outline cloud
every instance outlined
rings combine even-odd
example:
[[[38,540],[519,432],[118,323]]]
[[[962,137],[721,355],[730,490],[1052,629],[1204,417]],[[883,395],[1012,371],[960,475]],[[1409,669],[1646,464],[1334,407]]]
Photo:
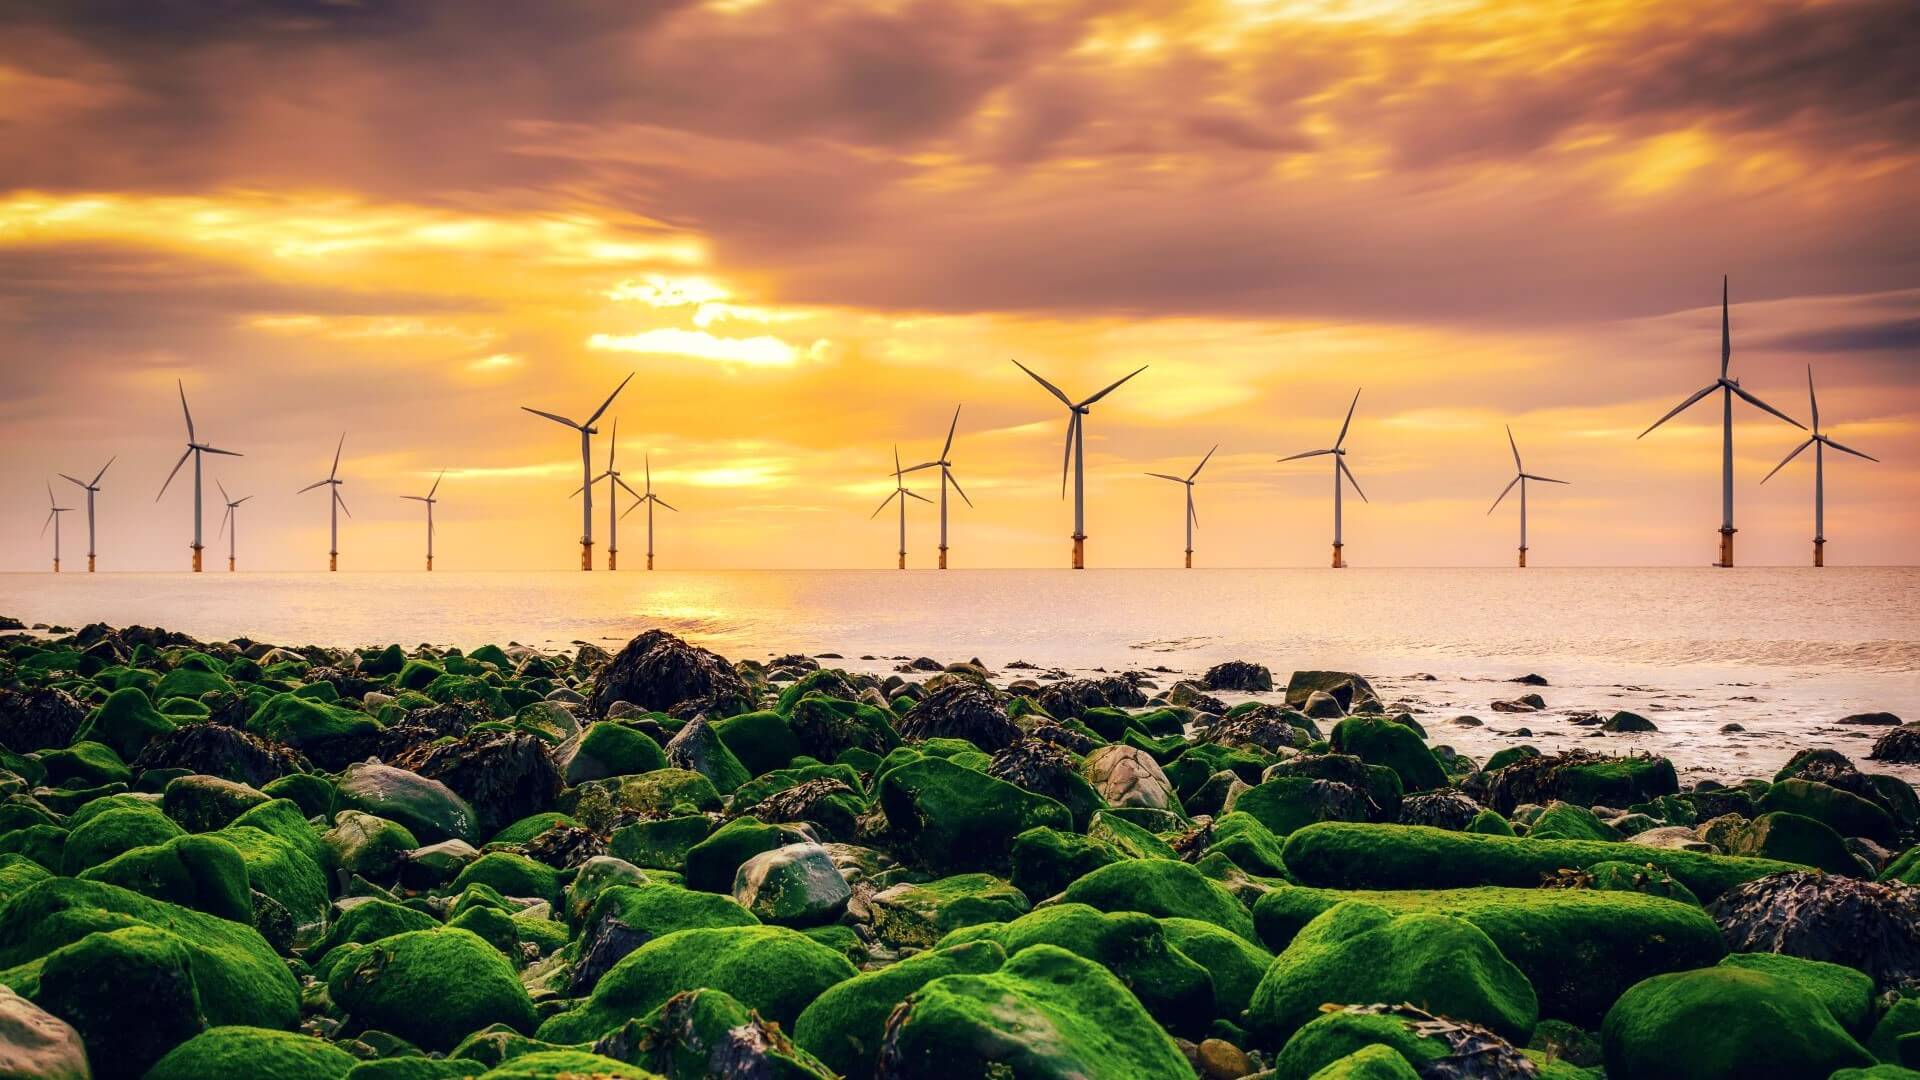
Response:
[[[766,335],[743,338],[718,337],[701,330],[692,331],[675,328],[659,328],[628,335],[597,333],[588,338],[588,347],[594,350],[678,356],[756,367],[791,367],[805,354],[781,339]]]
[[[1808,330],[1782,335],[1765,342],[1766,347],[1790,351],[1815,353],[1836,352],[1913,352],[1920,349],[1920,316],[1856,325]]]

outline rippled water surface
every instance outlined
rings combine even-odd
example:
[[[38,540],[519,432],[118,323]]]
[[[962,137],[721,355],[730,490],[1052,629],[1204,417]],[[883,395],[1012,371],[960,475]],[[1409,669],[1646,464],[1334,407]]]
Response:
[[[1433,737],[1474,753],[1508,743],[1523,724],[1543,748],[1587,736],[1563,721],[1568,710],[1635,708],[1660,724],[1659,734],[1608,739],[1606,749],[1655,748],[1703,771],[1740,774],[1768,768],[1802,745],[1832,745],[1862,757],[1871,732],[1830,725],[1844,714],[1878,708],[1920,720],[1920,570],[1904,568],[1532,569],[1173,570],[896,572],[714,572],[146,575],[0,575],[0,611],[30,622],[156,624],[198,635],[337,645],[428,642],[464,646],[511,640],[555,648],[576,640],[615,642],[660,625],[737,658],[795,651],[982,659],[995,667],[1017,658],[1071,669],[1164,667],[1193,672],[1223,658],[1257,659],[1280,673],[1309,666],[1355,670],[1428,711]],[[1549,712],[1526,717],[1488,712],[1489,702],[1521,690],[1499,681],[1530,670],[1548,677]],[[1485,728],[1453,727],[1445,719],[1459,711],[1479,715]],[[854,661],[851,666],[886,667],[888,660]],[[1729,721],[1748,731],[1720,734]]]

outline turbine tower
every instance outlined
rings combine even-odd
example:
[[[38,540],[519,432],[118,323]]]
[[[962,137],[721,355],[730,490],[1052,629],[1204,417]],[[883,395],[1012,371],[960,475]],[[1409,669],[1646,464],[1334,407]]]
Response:
[[[1193,543],[1193,532],[1197,524],[1197,516],[1194,506],[1193,488],[1197,477],[1217,448],[1217,443],[1204,457],[1191,473],[1184,477],[1148,471],[1147,475],[1168,480],[1185,485],[1185,568],[1192,569]]]
[[[1335,568],[1344,568],[1342,522],[1342,475],[1364,502],[1368,501],[1345,461],[1346,451],[1342,448],[1360,393],[1358,388],[1333,448],[1304,452],[1279,459],[1283,462],[1323,455],[1332,455],[1334,461],[1333,484],[1334,506],[1334,533],[1331,566]]]
[[[225,491],[223,486],[216,480],[216,485],[225,501],[226,510],[222,520],[221,532],[227,534],[230,542],[229,565],[229,573],[234,572],[237,567],[237,507],[254,497],[250,495],[235,500]]]
[[[523,410],[580,431],[583,469],[583,529],[581,543],[581,571],[592,571],[592,501],[591,488],[594,478],[591,472],[591,436],[598,433],[594,425],[635,374],[631,372],[606,400],[584,423],[577,423],[565,417],[524,406]]]
[[[49,482],[46,489],[49,496],[50,514],[43,526],[41,537],[45,536],[49,524],[53,527],[54,541],[53,573],[61,573],[61,546],[60,515],[73,509],[58,506]]]
[[[899,548],[897,569],[906,570],[906,525],[905,510],[907,498],[917,499],[923,502],[932,502],[924,497],[907,489],[904,484],[904,470],[901,468],[897,445],[894,452],[896,463],[894,474],[896,481],[896,488],[876,509],[870,517],[870,521],[896,499],[899,500]]]
[[[654,546],[653,509],[654,503],[670,511],[678,512],[676,508],[667,503],[652,491],[650,471],[650,455],[644,460],[645,474],[645,493],[640,495],[635,503],[631,504],[621,517],[625,516],[644,503],[648,506],[647,519],[647,542],[646,569],[650,571],[654,569]],[[632,489],[622,482],[621,486],[631,493]]]
[[[86,493],[86,504],[88,528],[88,556],[87,569],[89,573],[95,572],[96,566],[95,539],[95,496],[99,491],[99,481],[117,458],[117,454],[101,469],[91,481],[85,482],[64,473],[59,475],[82,488]]]
[[[617,570],[617,521],[621,515],[616,514],[618,490],[623,489],[637,498],[641,497],[623,479],[615,464],[618,419],[616,418],[611,431],[607,470],[600,475],[592,478],[572,495],[578,496],[587,492],[591,484],[603,479],[608,480],[609,487],[608,571]]]
[[[443,469],[427,494],[423,496],[402,495],[403,499],[422,502],[426,505],[427,527],[426,569],[429,573],[433,570],[434,550],[434,533],[433,508],[437,501],[435,495],[439,484],[445,475]]]
[[[1076,404],[1054,385],[1016,361],[1012,361],[1069,409],[1070,420],[1066,435],[1063,463],[1062,496],[1065,497],[1067,473],[1070,464],[1073,478],[1074,518],[1072,569],[1084,569],[1084,524],[1084,418],[1090,411],[1090,407],[1124,383],[1146,369],[1145,365]]]
[[[1728,377],[1731,350],[1727,278],[1723,275],[1723,292],[1721,370],[1718,379],[1690,396],[1640,434],[1641,438],[1716,390],[1723,391],[1723,521],[1720,530],[1719,568],[1734,566],[1733,547],[1734,526],[1733,511],[1733,418],[1732,401],[1737,396],[1751,405],[1803,429],[1803,425],[1741,388],[1739,381]]]
[[[1507,430],[1516,468],[1516,476],[1498,496],[1488,512],[1489,517],[1517,484],[1519,488],[1520,525],[1520,539],[1518,551],[1518,566],[1524,569],[1527,565],[1528,540],[1527,535],[1527,493],[1526,482],[1530,480],[1560,484],[1570,484],[1570,482],[1526,473],[1509,424]]]
[[[192,545],[192,570],[196,573],[202,572],[202,454],[209,453],[231,456],[243,456],[235,452],[217,448],[198,442],[194,425],[184,392],[183,383],[177,380],[188,436],[186,449],[155,498],[157,503],[190,455],[194,460],[194,537]]]
[[[347,509],[339,490],[344,481],[338,478],[337,472],[344,441],[344,432],[337,446],[335,458],[328,478],[318,481],[301,489],[296,493],[302,493],[327,485],[330,490],[330,535],[329,572],[337,571],[338,541],[338,513]]]
[[[952,473],[950,455],[960,410],[957,405],[945,443],[938,459],[904,470],[908,473],[938,466],[941,471],[941,484],[939,501],[940,533],[938,568],[944,570],[948,568],[947,554],[948,550],[947,489],[950,484],[971,509],[972,504]]]
[[[1815,512],[1816,529],[1813,544],[1813,567],[1824,567],[1824,449],[1828,447],[1872,461],[1879,461],[1869,455],[1836,442],[1821,432],[1819,414],[1810,364],[1808,376],[1812,434],[1791,452],[1760,482],[1764,484],[1809,446],[1814,446],[1816,455]]]

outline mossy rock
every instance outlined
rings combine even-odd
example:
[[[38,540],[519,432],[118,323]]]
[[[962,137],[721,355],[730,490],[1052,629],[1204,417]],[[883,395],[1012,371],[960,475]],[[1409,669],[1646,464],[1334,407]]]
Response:
[[[131,687],[113,692],[92,711],[75,734],[75,741],[93,741],[107,745],[123,760],[132,761],[153,737],[172,730],[177,726],[173,720],[154,709],[146,693]]]
[[[1663,870],[1643,864],[1636,864],[1623,861],[1605,861],[1587,866],[1588,887],[1594,890],[1636,892],[1678,901],[1697,907],[1701,903],[1688,888]]]
[[[397,822],[428,844],[447,839],[457,839],[472,843],[479,842],[478,817],[473,807],[444,784],[395,767],[370,762],[349,765],[336,785],[335,808],[357,810]]]
[[[1125,860],[1127,856],[1112,845],[1077,833],[1048,827],[1039,827],[1016,835],[1010,856],[1011,882],[1028,896],[1044,898],[1058,893],[1080,877],[1101,867]]]
[[[765,710],[740,714],[712,722],[713,730],[743,767],[753,776],[757,777],[772,771],[787,768],[802,751],[801,745],[783,715],[778,711]]]
[[[174,934],[149,926],[130,925],[91,934],[53,951],[37,963],[29,995],[37,1006],[70,1025],[84,1044],[96,1075],[107,1077],[136,1077],[172,1047],[198,1034],[208,1023],[199,1000],[187,944]]]
[[[1727,849],[1732,854],[1798,864],[1841,876],[1858,877],[1868,876],[1865,869],[1847,848],[1844,839],[1830,827],[1818,820],[1795,813],[1775,811],[1763,814],[1731,832],[1727,838]]]
[[[1324,821],[1366,821],[1368,814],[1367,793],[1328,781],[1301,775],[1277,776],[1238,793],[1229,806],[1232,813],[1246,815],[1258,821],[1274,836],[1283,837],[1309,825]]]
[[[1898,828],[1892,816],[1878,804],[1860,796],[1824,783],[1795,778],[1776,782],[1758,802],[1757,807],[1762,813],[1780,811],[1795,813],[1821,821],[1843,837],[1864,837],[1885,846],[1896,844]]]
[[[1254,904],[1254,919],[1262,940],[1272,949],[1285,949],[1300,930],[1328,909],[1352,899],[1398,914],[1441,914],[1465,920],[1480,929],[1524,975],[1537,993],[1541,1014],[1585,1024],[1595,1024],[1625,989],[1653,975],[1711,965],[1725,955],[1725,946],[1715,922],[1695,906],[1636,893],[1487,887],[1443,890],[1348,891],[1281,886]]]
[[[1530,983],[1484,932],[1465,920],[1433,913],[1396,914],[1375,905],[1348,901],[1328,909],[1306,925],[1266,971],[1247,1012],[1248,1029],[1269,1046],[1281,1046],[1328,1003],[1408,1002],[1435,1014],[1482,1025],[1523,1045],[1539,1017],[1538,1001]]]
[[[1159,917],[1179,917],[1199,919],[1217,926],[1258,945],[1251,914],[1230,891],[1188,863],[1164,860],[1129,860],[1099,868],[1073,882],[1059,897],[1063,902],[1087,904],[1102,911],[1136,911]]]
[[[62,867],[64,846],[70,831],[53,825],[32,825],[0,834],[0,858],[14,857],[26,860],[50,872],[58,872]]]
[[[321,925],[325,919],[330,898],[326,869],[301,845],[252,825],[235,825],[207,835],[225,841],[240,852],[250,887],[281,905],[292,917],[297,928]]]
[[[559,872],[552,867],[513,852],[491,851],[465,866],[453,882],[451,888],[456,893],[475,883],[487,884],[506,896],[535,898],[557,903],[560,897]]]
[[[701,814],[691,814],[636,822],[614,828],[609,841],[609,853],[642,868],[675,871],[684,870],[688,852],[696,845],[707,838],[713,827],[711,819]]]
[[[1250,815],[1232,812],[1215,819],[1212,829],[1212,842],[1206,850],[1210,854],[1222,854],[1249,874],[1286,880],[1290,877],[1284,862],[1283,841],[1256,818]]]
[[[1904,997],[1893,1002],[1879,1018],[1865,1044],[1869,1051],[1882,1061],[1898,1062],[1903,1060],[1902,1047],[1909,1047],[1908,1053],[1920,1051],[1914,1040],[1906,1037],[1920,1034],[1920,998]]]
[[[356,1058],[322,1039],[286,1031],[240,1026],[213,1027],[172,1049],[145,1074],[146,1080],[205,1080],[212,1077],[252,1077],[264,1080],[340,1080],[356,1065]]]
[[[290,800],[297,805],[304,816],[313,817],[330,814],[335,800],[335,786],[332,780],[315,773],[292,773],[267,783],[259,789],[271,798]]]
[[[1161,918],[1159,922],[1170,946],[1205,969],[1211,977],[1217,1013],[1220,1017],[1237,1020],[1250,1004],[1253,993],[1274,957],[1269,951],[1211,923],[1189,918]]]
[[[1313,1073],[1310,1080],[1420,1080],[1420,1075],[1400,1052],[1384,1044],[1366,1046],[1330,1063]]]
[[[562,769],[564,781],[571,785],[593,780],[647,773],[669,767],[663,748],[644,732],[615,721],[601,721],[590,724],[572,739],[562,744],[555,756]]]
[[[832,761],[848,750],[857,748],[884,755],[902,742],[887,713],[870,705],[828,697],[809,696],[798,699],[786,713],[788,725],[803,754],[821,761]]]
[[[18,853],[0,854],[0,906],[32,885],[55,876],[49,869]]]
[[[543,811],[522,818],[503,827],[488,840],[489,845],[523,845],[556,826],[578,827],[579,823],[568,815],[555,811]]]
[[[447,1050],[476,1029],[500,1022],[522,1032],[531,1030],[535,1020],[532,1005],[511,964],[482,938],[466,930],[446,927],[402,933],[362,946],[334,967],[327,981],[329,997],[362,1026],[390,1032],[428,1050]]]
[[[666,882],[650,882],[643,885],[617,885],[607,888],[595,898],[585,918],[580,921],[581,927],[593,927],[608,918],[614,918],[630,929],[652,939],[684,930],[758,926],[759,919],[726,896],[692,890]]]
[[[801,1010],[831,986],[857,974],[844,956],[794,930],[769,925],[683,930],[653,939],[621,959],[598,981],[589,1000],[549,1019],[540,1027],[536,1037],[552,1042],[573,1043],[594,1040],[629,1019],[642,1017],[681,991],[705,988],[723,990],[768,1020],[790,1029]]]
[[[322,835],[322,842],[328,847],[333,864],[350,874],[357,874],[370,879],[385,879],[390,877],[406,859],[407,854],[421,846],[413,833],[400,823],[357,810],[344,809],[335,814],[333,827]]]
[[[689,888],[716,893],[730,893],[740,866],[755,855],[809,839],[805,833],[790,825],[769,825],[749,817],[735,818],[687,850],[685,862],[685,879]]]
[[[1469,822],[1464,831],[1472,834],[1503,836],[1513,837],[1517,834],[1507,819],[1494,810],[1482,808]]]
[[[618,782],[617,800],[620,806],[647,816],[669,816],[718,811],[725,805],[722,796],[709,779],[700,773],[676,768],[662,768],[638,775],[622,777]]]
[[[934,979],[953,974],[983,974],[997,970],[1005,960],[1005,952],[996,941],[982,940],[913,954],[893,964],[859,974],[824,991],[801,1012],[793,1028],[793,1039],[843,1076],[856,1077],[872,1076],[889,1016],[899,1003]]]
[[[1023,891],[1004,880],[985,873],[955,875],[924,884],[900,883],[873,895],[869,902],[875,936],[895,948],[929,948],[950,932],[963,927],[1017,919],[1030,909],[1029,899]]]
[[[1837,1023],[1819,998],[1777,974],[1735,966],[1720,966],[1657,976],[1628,989],[1608,1012],[1601,1033],[1608,1080],[1664,1080],[1671,1077],[1767,1077],[1782,1080],[1826,1080],[1838,1069],[1874,1066],[1874,1058]]]
[[[1386,889],[1460,888],[1487,885],[1531,887],[1560,869],[1581,869],[1602,861],[1624,861],[1652,865],[1672,875],[1706,903],[1733,885],[1771,874],[1800,869],[1798,865],[1770,860],[1657,849],[1631,843],[1534,839],[1454,832],[1430,827],[1380,824],[1324,823],[1303,828],[1288,838],[1284,852],[1287,867],[1302,884],[1331,888]]]
[[[270,797],[249,785],[211,775],[190,774],[172,779],[163,789],[161,806],[164,813],[190,832],[210,832],[226,826],[247,810],[270,801]]]
[[[1329,741],[1335,752],[1356,756],[1366,763],[1391,768],[1400,778],[1406,792],[1414,792],[1446,787],[1449,777],[1417,730],[1390,718],[1381,716],[1350,716],[1335,724]]]
[[[336,947],[348,944],[367,944],[399,934],[436,928],[440,924],[433,916],[396,902],[378,898],[365,898],[343,903],[343,910],[328,928],[327,933],[306,952],[311,959],[323,958]]]
[[[46,782],[53,785],[86,786],[131,782],[132,772],[123,759],[113,748],[103,743],[81,739],[64,749],[44,751],[38,755],[37,763],[44,771]]]
[[[1533,822],[1526,833],[1529,838],[1537,840],[1551,840],[1619,841],[1622,837],[1618,831],[1601,820],[1588,808],[1556,801],[1549,804]]]
[[[312,701],[289,692],[274,696],[259,706],[245,724],[247,731],[298,749],[327,768],[335,768],[352,761],[382,729],[380,723],[365,714],[339,706]]]
[[[1098,1076],[1124,1080],[1176,1080],[1192,1076],[1192,1069],[1176,1045],[1125,987],[1104,967],[1055,946],[1039,945],[1026,949],[991,973],[946,975],[928,982],[896,1009],[887,1026],[881,1066],[885,1076],[1007,1076],[1051,1080]]]
[[[67,837],[62,852],[61,873],[71,876],[129,851],[163,843],[186,832],[154,806],[126,805],[96,814],[75,825]]]
[[[1085,832],[1089,838],[1107,843],[1129,858],[1153,858],[1174,859],[1179,857],[1168,844],[1154,833],[1112,811],[1100,811],[1093,814]]]
[[[214,837],[183,835],[149,847],[136,848],[84,870],[78,877],[115,885],[146,896],[249,926],[253,924],[254,908],[244,861],[240,852],[229,843]]]
[[[1841,1026],[1856,1037],[1865,1037],[1872,1028],[1876,1017],[1873,979],[1865,973],[1839,964],[1774,953],[1735,953],[1722,958],[1720,966],[1765,972],[1787,980],[1818,999]]]
[[[1006,871],[1014,838],[1032,828],[1072,829],[1072,815],[1061,803],[941,759],[924,757],[887,771],[878,781],[878,799],[888,824],[907,855],[937,872]]]

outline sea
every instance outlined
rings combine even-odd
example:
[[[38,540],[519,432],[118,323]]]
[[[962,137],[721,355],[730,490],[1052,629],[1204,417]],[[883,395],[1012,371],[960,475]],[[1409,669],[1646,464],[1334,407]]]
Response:
[[[564,650],[584,641],[612,649],[646,629],[664,628],[734,659],[834,652],[836,666],[884,673],[907,659],[978,660],[1010,679],[1031,673],[1007,667],[1015,660],[1074,673],[1145,671],[1162,687],[1230,658],[1264,664],[1281,684],[1293,669],[1349,670],[1370,678],[1385,700],[1406,703],[1436,741],[1477,757],[1510,745],[1666,754],[1689,776],[1725,779],[1771,774],[1798,748],[1832,746],[1862,763],[1881,729],[1836,723],[1848,715],[1878,711],[1920,722],[1920,568],[1704,568],[1346,569],[533,572],[0,574],[0,612],[29,624],[155,624],[205,639],[244,637],[282,644],[475,646],[493,641]],[[1652,719],[1657,732],[1601,736],[1570,721],[1582,713],[1624,710]],[[1547,708],[1520,714],[1491,708],[1524,693],[1540,693]],[[1920,768],[1871,766],[1920,780]],[[1543,687],[1510,682],[1528,674],[1545,678]]]

